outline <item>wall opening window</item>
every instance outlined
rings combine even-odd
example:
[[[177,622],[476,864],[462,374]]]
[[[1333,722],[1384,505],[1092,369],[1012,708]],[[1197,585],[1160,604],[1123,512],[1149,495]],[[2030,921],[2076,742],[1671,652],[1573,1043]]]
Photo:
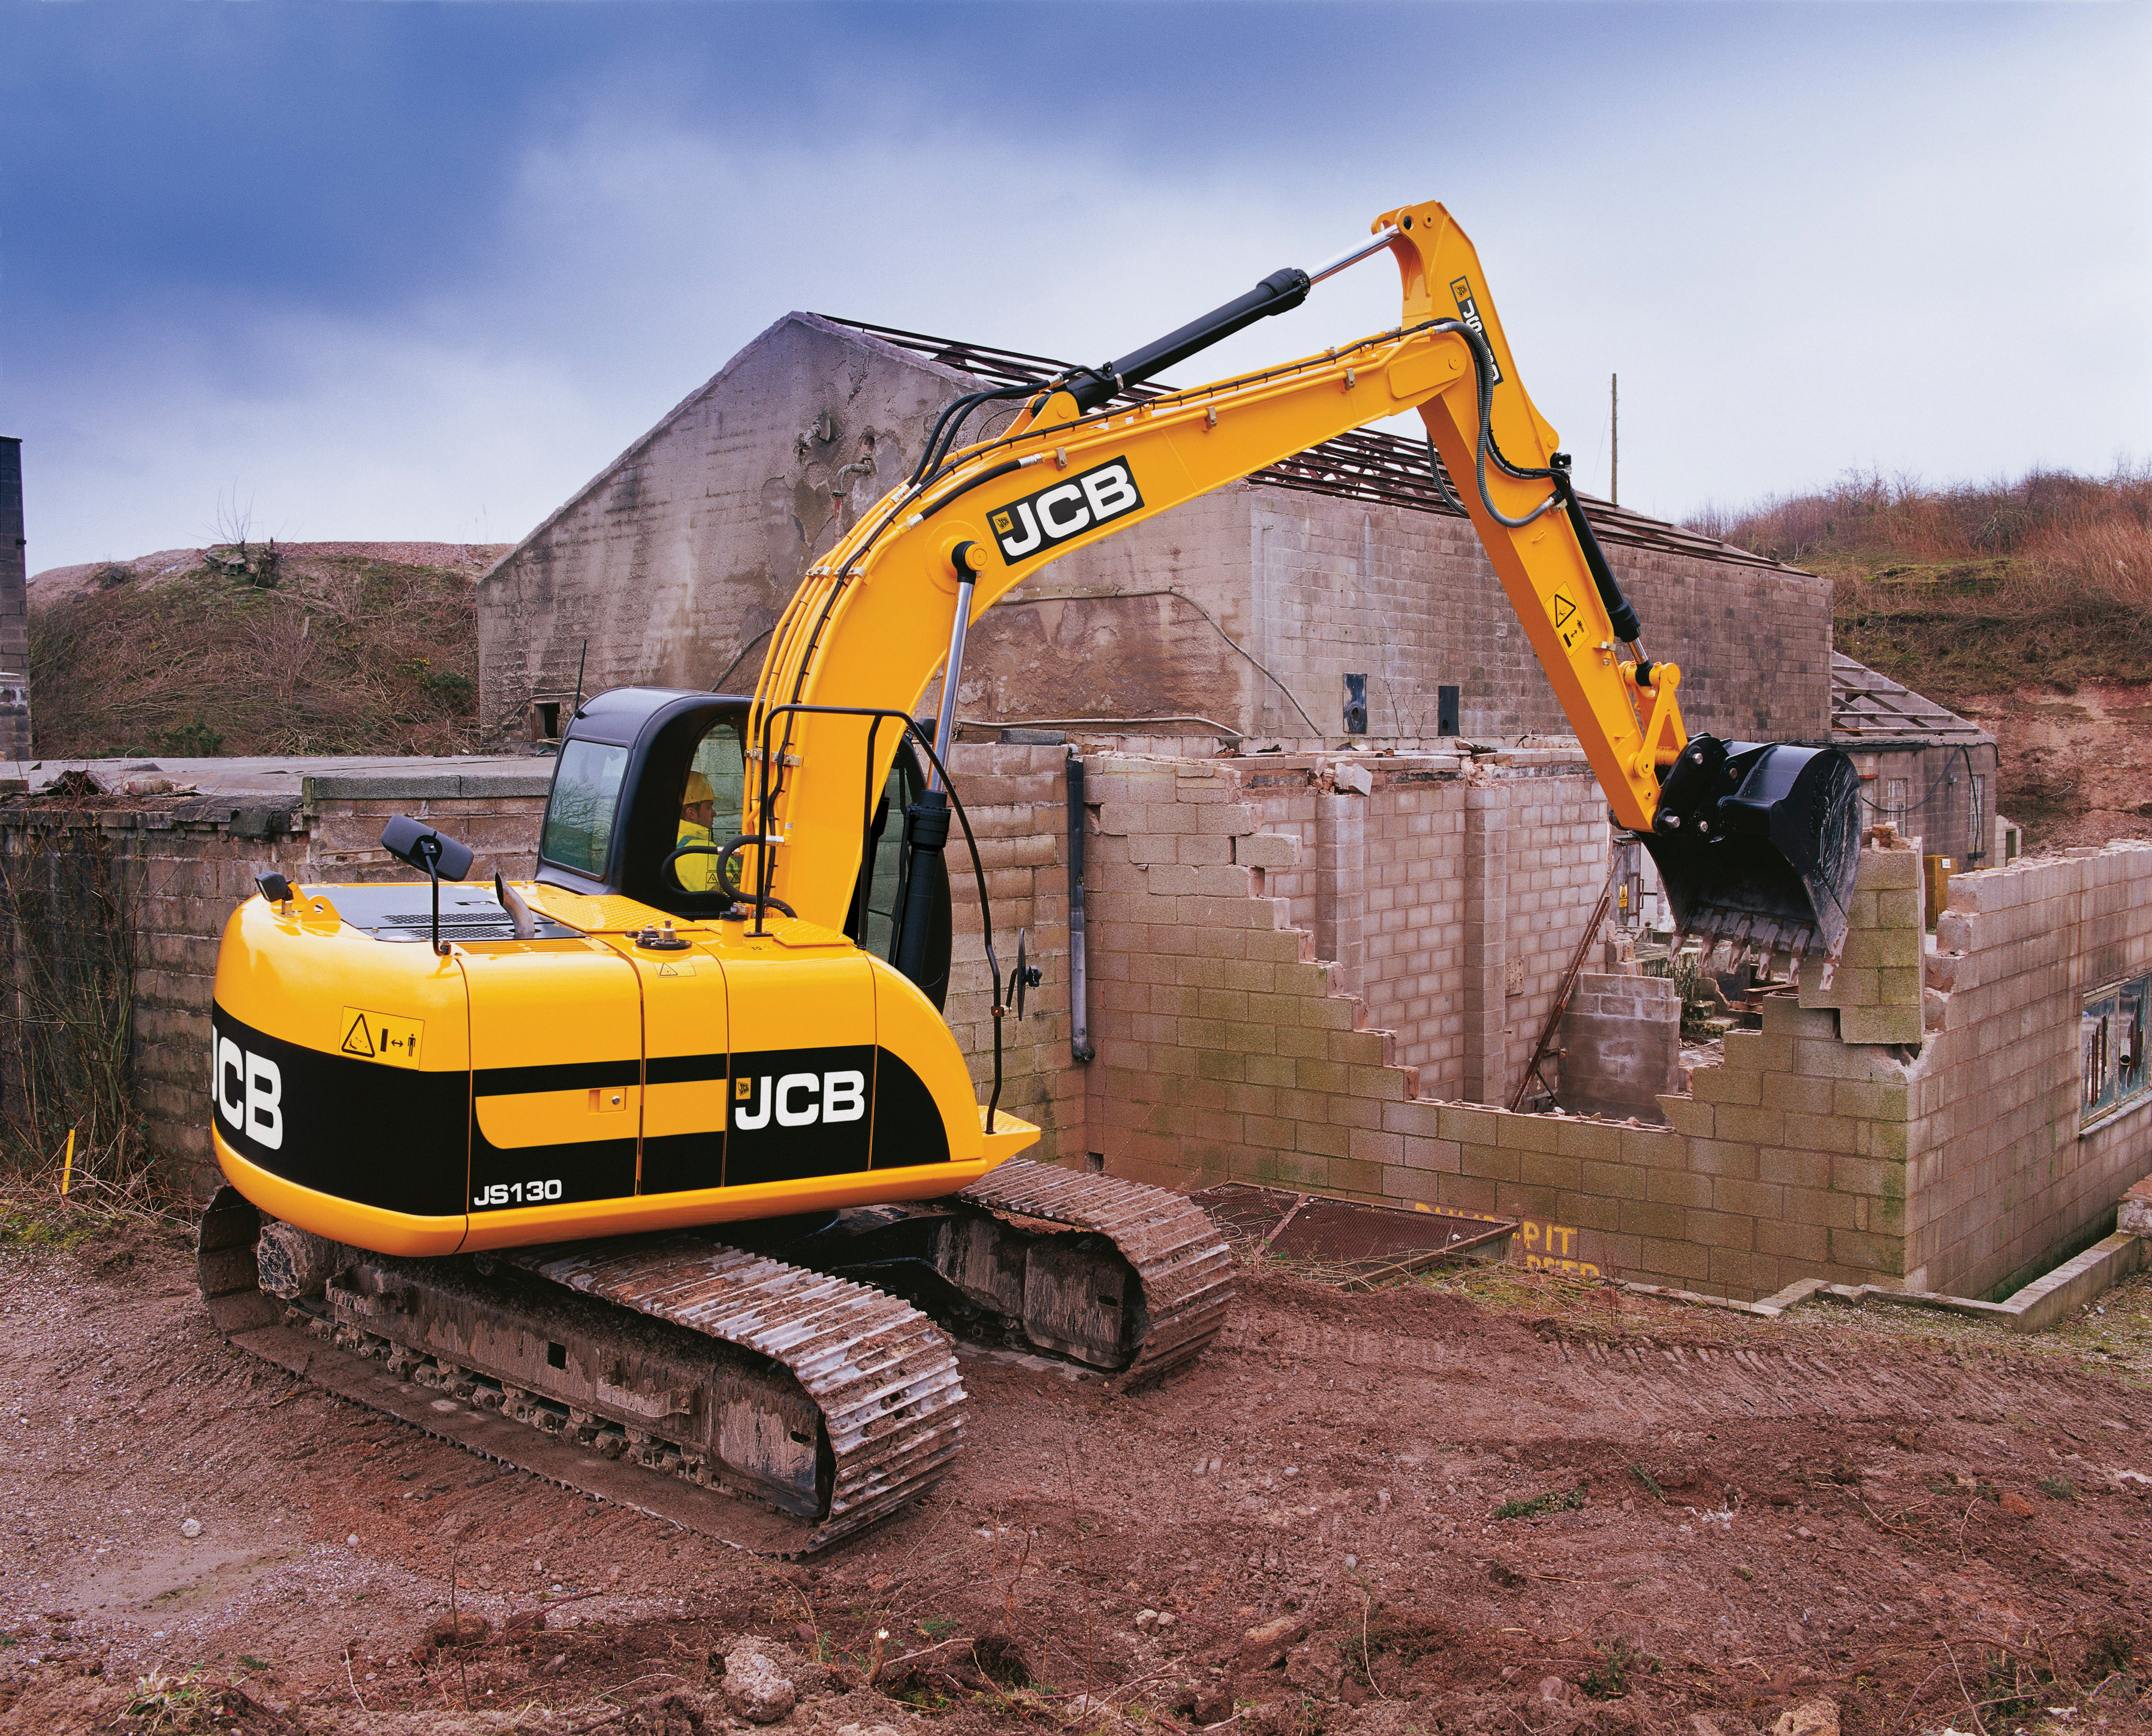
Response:
[[[2152,1013],[2152,979],[2140,977],[2106,986],[2085,997],[2080,1023],[2081,1062],[2081,1121],[2086,1124],[2098,1120],[2144,1094],[2148,1082],[2148,1013]]]

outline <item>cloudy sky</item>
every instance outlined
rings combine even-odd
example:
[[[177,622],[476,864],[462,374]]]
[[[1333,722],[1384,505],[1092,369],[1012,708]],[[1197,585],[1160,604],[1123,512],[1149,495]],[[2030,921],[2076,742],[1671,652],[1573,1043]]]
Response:
[[[1951,480],[2152,458],[2151,9],[2144,5],[1115,4],[145,6],[0,3],[0,432],[23,439],[31,570],[205,541],[234,506],[280,538],[513,541],[784,311],[801,307],[1084,360],[1125,351],[1287,263],[1309,265],[1353,242],[1378,209],[1429,195],[1444,200],[1476,241],[1527,384],[1603,492],[1608,374],[1622,375],[1623,501],[1669,516],[1825,482],[1851,466]],[[1202,374],[1300,353],[1394,322],[1395,274],[1375,263],[1205,358]]]

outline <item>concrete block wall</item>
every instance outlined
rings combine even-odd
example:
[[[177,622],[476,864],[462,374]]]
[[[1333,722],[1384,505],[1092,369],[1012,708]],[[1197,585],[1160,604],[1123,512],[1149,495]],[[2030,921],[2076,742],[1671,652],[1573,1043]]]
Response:
[[[134,968],[134,1094],[152,1146],[191,1185],[211,1183],[204,1097],[211,1007],[218,946],[231,909],[255,891],[255,876],[273,869],[297,881],[364,881],[409,873],[378,846],[379,833],[388,817],[409,812],[471,843],[477,853],[472,879],[530,874],[550,764],[539,761],[527,779],[473,781],[469,794],[453,774],[406,779],[401,795],[383,793],[395,784],[378,776],[306,779],[300,798],[151,797],[108,800],[85,813],[64,814],[48,803],[15,800],[0,810],[10,850],[36,846],[41,832],[51,825],[98,825],[114,855],[132,929]]]
[[[1505,1102],[1521,1073],[1606,877],[1610,842],[1603,794],[1574,749],[1555,748],[1469,753],[1243,755],[1226,759],[1266,832],[1294,840],[1297,862],[1266,875],[1265,895],[1282,900],[1287,923],[1312,931],[1315,957],[1336,964],[1332,987],[1365,997],[1373,1023],[1391,1032],[1397,1059],[1419,1070],[1425,1089],[1455,1099]]]
[[[2121,845],[1957,878],[1917,1001],[1907,999],[1903,957],[1921,957],[1914,845],[1864,850],[1844,960],[1833,980],[1768,1002],[1761,1031],[1729,1034],[1722,1064],[1694,1072],[1690,1095],[1661,1098],[1666,1126],[1498,1110],[1459,1089],[1522,1060],[1489,1010],[1496,990],[1510,1003],[1511,958],[1565,957],[1576,943],[1556,892],[1530,919],[1552,934],[1534,953],[1513,912],[1541,832],[1516,827],[1514,815],[1566,788],[1559,754],[1518,764],[1379,763],[1356,755],[1321,763],[1088,750],[1092,1033],[1098,1058],[1081,1068],[1068,1055],[1064,750],[964,744],[953,764],[984,856],[1004,972],[1020,926],[1045,977],[1025,1022],[1004,1019],[1004,1104],[1048,1129],[1042,1155],[1188,1189],[1223,1178],[1383,1201],[1499,1213],[1557,1227],[1578,1263],[1613,1276],[1753,1297],[1810,1276],[1986,1295],[2013,1287],[2103,1231],[2121,1190],[2152,1170],[2152,1097],[2085,1130],[2078,1126],[2078,1010],[2086,991],[2152,968],[2152,845]],[[480,873],[527,871],[542,799],[543,769],[526,789],[313,782],[273,812],[202,796],[120,799],[70,816],[17,798],[0,810],[13,848],[49,825],[95,826],[121,865],[136,939],[139,1095],[158,1147],[184,1165],[206,1158],[200,1103],[215,952],[226,916],[264,867],[317,882],[395,872],[375,842],[388,813],[414,811],[480,845]],[[1451,952],[1455,1047],[1416,1063],[1384,1022],[1379,997],[1407,979],[1391,959],[1432,960]],[[972,892],[960,859],[955,885],[959,943],[949,1016],[984,1093],[993,1022]],[[1349,867],[1363,861],[1359,993],[1299,916],[1326,896],[1342,924]],[[1604,860],[1588,829],[1553,853]],[[1383,873],[1391,845],[1426,876]],[[1605,983],[1586,980],[1575,1016],[1589,1017]],[[1324,858],[1303,839],[1342,840]]]
[[[1924,1287],[1983,1297],[2004,1293],[2107,1231],[2121,1193],[2152,1170],[2152,1096],[2140,1098],[2089,1128],[2081,1124],[2081,1011],[2085,994],[2117,979],[2152,972],[2152,845],[2130,841],[1953,877],[1932,952],[1925,961],[1926,1043],[1911,1073],[1910,1269]]]
[[[1505,934],[1506,1049],[1500,1076],[1513,1086],[1528,1063],[1531,1049],[1608,878],[1612,840],[1606,798],[1585,762],[1571,750],[1543,750],[1497,767],[1496,777],[1508,785]]]
[[[980,848],[1002,977],[1016,968],[1019,931],[1026,934],[1026,959],[1042,971],[1041,985],[1028,992],[1025,1018],[1019,1022],[1010,1011],[1002,1020],[1002,1109],[1043,1128],[1043,1140],[1028,1155],[1042,1161],[1078,1160],[1085,1150],[1084,1078],[1070,1052],[1066,753],[1061,747],[958,744],[949,760],[952,776]],[[976,883],[959,834],[953,828],[949,852],[954,935],[952,984],[944,1013],[968,1059],[980,1102],[987,1101],[992,1075],[992,983],[983,944]]]
[[[298,798],[151,797],[109,799],[84,815],[21,799],[0,807],[0,827],[14,849],[48,825],[98,827],[110,845],[124,890],[136,963],[134,1089],[152,1146],[188,1185],[214,1185],[203,1099],[216,959],[226,919],[262,871],[273,869],[299,882],[354,882],[405,876],[411,871],[378,846],[386,820],[405,813],[438,825],[475,848],[474,882],[531,874],[551,762],[533,759],[527,776],[468,778],[417,765],[409,775],[372,773],[305,778]],[[1023,1021],[1004,1019],[1003,1107],[1048,1129],[1039,1154],[1049,1161],[1082,1150],[1082,1082],[1068,1053],[1064,757],[1061,749],[959,746],[951,763],[960,787],[987,796],[967,805],[987,874],[1004,972],[1014,966],[1016,931],[1029,930],[1029,954],[1045,975]],[[992,1071],[991,994],[967,857],[952,855],[952,911],[957,933],[948,1015],[985,1099]],[[8,1028],[0,1029],[0,1094],[4,1088]]]
[[[1246,612],[1255,637],[1243,642],[1328,733],[1342,728],[1344,673],[1367,675],[1368,733],[1389,740],[1434,737],[1440,685],[1459,686],[1462,733],[1480,740],[1571,732],[1475,534],[1464,520],[1399,507],[1244,484],[1221,492],[1244,503],[1246,571],[1230,588],[1195,591],[1211,611]],[[1811,576],[1624,545],[1609,538],[1607,557],[1657,642],[1684,647],[1683,704],[1691,728],[1752,739],[1822,739],[1830,727],[1829,584]],[[1253,689],[1256,708],[1237,728],[1292,738],[1308,733],[1297,710],[1273,683]]]
[[[802,313],[780,319],[543,522],[478,584],[481,730],[490,744],[510,744],[526,738],[532,698],[569,699],[586,647],[586,693],[637,682],[750,692],[761,663],[761,637],[774,625],[812,559],[911,468],[932,418],[966,377]]]
[[[1559,1034],[1561,1100],[1572,1112],[1664,1123],[1661,1096],[1684,1094],[1686,1083],[1681,1063],[1681,1000],[1671,977],[1581,972],[1565,1007]]]
[[[1819,970],[1804,971],[1799,993],[1801,1006],[1838,1009],[1840,1036],[1848,1043],[1919,1044],[1922,1036],[1924,920],[1920,877],[1921,854],[1918,842],[1905,842],[1893,847],[1864,850],[1860,877],[1852,896],[1847,938],[1828,985]]]

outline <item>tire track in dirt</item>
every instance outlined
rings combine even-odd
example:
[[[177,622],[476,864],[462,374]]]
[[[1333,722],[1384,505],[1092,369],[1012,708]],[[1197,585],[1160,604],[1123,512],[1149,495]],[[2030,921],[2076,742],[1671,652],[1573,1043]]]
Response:
[[[1513,1417],[1521,1425],[1559,1420],[1566,1433],[1595,1410],[1611,1410],[1625,1419],[1692,1416],[1701,1419],[1769,1419],[1784,1421],[1931,1422],[1941,1415],[1981,1424],[2031,1414],[2121,1422],[2134,1434],[2152,1423],[2152,1397],[2078,1371],[2038,1366],[2002,1357],[1962,1356],[1942,1367],[1882,1368],[1875,1362],[1774,1346],[1672,1347],[1555,1334],[1544,1341],[1549,1363],[1543,1373],[1515,1387]],[[1440,1382],[1485,1378],[1489,1358],[1464,1343],[1348,1329],[1317,1319],[1266,1316],[1235,1320],[1220,1337],[1219,1348],[1271,1360],[1337,1364]]]

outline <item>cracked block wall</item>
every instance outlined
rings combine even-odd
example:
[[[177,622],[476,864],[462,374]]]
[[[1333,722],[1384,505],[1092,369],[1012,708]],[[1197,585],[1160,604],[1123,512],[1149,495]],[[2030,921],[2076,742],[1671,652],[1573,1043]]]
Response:
[[[1524,1067],[1606,876],[1610,839],[1604,794],[1574,749],[1547,748],[1449,754],[1248,756],[1223,760],[1266,832],[1294,840],[1294,857],[1267,871],[1263,892],[1279,901],[1287,924],[1311,931],[1314,957],[1335,963],[1332,986],[1365,999],[1371,1023],[1392,1033],[1393,1058],[1417,1069],[1429,1094],[1505,1102]]]
[[[1889,1046],[1842,1042],[1836,1009],[1770,1001],[1761,1032],[1731,1035],[1723,1065],[1696,1073],[1694,1096],[1661,1100],[1672,1125],[1659,1128],[1448,1101],[1426,1070],[1399,1063],[1393,1033],[1373,1028],[1368,999],[1341,990],[1338,966],[1316,960],[1314,934],[1290,925],[1287,901],[1267,895],[1269,876],[1298,840],[1257,830],[1260,810],[1228,764],[1094,760],[1090,777],[1100,805],[1093,939],[1094,1023],[1100,1053],[1088,1079],[1087,1132],[1110,1170],[1186,1189],[1228,1180],[1408,1206],[1418,1202],[1571,1227],[1580,1266],[1622,1278],[1753,1298],[1804,1277],[1893,1282],[1905,1272],[1905,1063]],[[1196,865],[1170,864],[1165,824],[1233,840],[1235,860]],[[1878,850],[1863,857],[1864,891],[1906,871]],[[1872,927],[1880,900],[1860,903]]]

